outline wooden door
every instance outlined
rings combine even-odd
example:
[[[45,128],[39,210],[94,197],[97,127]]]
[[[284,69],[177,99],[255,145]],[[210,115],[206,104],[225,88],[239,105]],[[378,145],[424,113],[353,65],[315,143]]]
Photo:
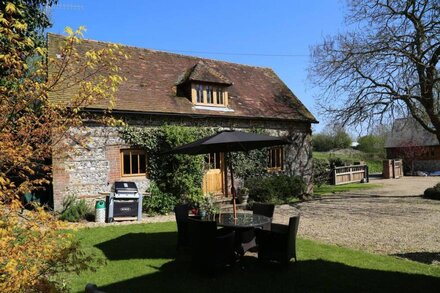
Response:
[[[212,153],[205,156],[205,171],[203,179],[203,193],[206,194],[210,193],[218,195],[219,194],[223,194],[224,178],[223,166],[224,161],[224,157],[223,153]]]

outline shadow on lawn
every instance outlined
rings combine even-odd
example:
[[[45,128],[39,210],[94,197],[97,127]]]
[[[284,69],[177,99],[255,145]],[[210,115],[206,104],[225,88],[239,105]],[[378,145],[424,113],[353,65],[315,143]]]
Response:
[[[100,243],[94,246],[102,251],[109,260],[147,259],[145,258],[154,259],[172,259],[176,257],[176,246],[177,232],[160,232],[158,233],[129,233],[105,242]]]
[[[432,264],[436,262],[440,263],[440,252],[413,252],[411,253],[406,253],[396,254],[392,255],[397,257],[404,258],[414,261],[428,264]]]
[[[213,293],[220,292],[312,292],[316,291],[323,292],[437,292],[440,285],[440,279],[428,276],[357,268],[338,263],[321,260],[314,260],[300,261],[291,264],[289,268],[282,268],[276,265],[265,265],[260,263],[253,257],[244,258],[245,269],[238,265],[228,269],[214,277],[205,277],[191,271],[188,259],[179,259],[169,262],[158,268],[158,272],[100,287],[100,289],[108,293],[115,292],[205,292]]]

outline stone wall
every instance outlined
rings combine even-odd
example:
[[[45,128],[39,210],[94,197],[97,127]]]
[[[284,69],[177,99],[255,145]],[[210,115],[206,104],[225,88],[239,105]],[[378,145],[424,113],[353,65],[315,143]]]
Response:
[[[135,181],[140,192],[146,192],[150,181],[145,176],[135,177],[121,177],[120,150],[130,148],[128,144],[120,138],[118,128],[89,123],[78,129],[71,129],[71,133],[84,139],[84,144],[70,138],[54,148],[53,159],[53,174],[54,208],[60,210],[65,197],[71,195],[91,200],[96,198],[105,197],[99,193],[111,192],[115,181],[124,180]],[[157,127],[165,123],[192,126],[198,126],[243,129],[256,128],[266,128],[272,136],[287,136],[293,141],[292,145],[287,146],[285,157],[285,169],[288,174],[303,176],[311,190],[312,186],[312,169],[311,136],[310,123],[291,122],[270,120],[233,119],[210,117],[197,118],[193,117],[162,116],[152,115],[125,115],[121,117],[130,125],[140,127]]]

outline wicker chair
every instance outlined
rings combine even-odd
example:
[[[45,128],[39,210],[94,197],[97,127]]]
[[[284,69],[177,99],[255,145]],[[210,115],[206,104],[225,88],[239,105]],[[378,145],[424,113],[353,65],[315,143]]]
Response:
[[[263,230],[255,230],[258,249],[258,259],[265,261],[276,261],[287,265],[293,257],[297,261],[296,252],[296,236],[298,230],[300,215],[289,218],[289,225],[271,224],[271,231]]]
[[[243,255],[247,250],[253,251],[257,251],[256,246],[257,246],[255,238],[255,228],[250,228],[245,230],[242,230],[240,234],[241,248]],[[275,205],[271,204],[257,203],[253,203],[252,208],[253,214],[263,215],[272,219],[273,217]],[[271,224],[272,223],[268,223],[261,228],[264,230],[270,230]]]
[[[232,265],[235,260],[234,248],[235,240],[235,232],[222,229],[217,229],[217,225],[215,221],[203,221],[191,218],[188,221],[188,230],[190,247],[191,251],[192,264],[194,268],[202,272],[208,273],[212,273],[228,265]]]
[[[272,219],[273,217],[275,206],[274,204],[256,203],[255,202],[252,206],[253,215],[254,214],[262,215]],[[266,230],[270,230],[270,223],[266,224],[268,225],[263,226],[263,229]]]
[[[252,208],[253,214],[257,214],[266,216],[267,217],[272,218],[274,213],[275,205],[273,204],[258,203],[254,203],[252,206]]]
[[[189,216],[189,208],[190,208],[188,204],[179,204],[181,205],[176,205],[174,209],[176,219],[178,235],[177,245],[177,249],[184,249],[189,248],[188,225],[188,219],[191,218],[195,218],[197,219],[201,217],[197,216]]]

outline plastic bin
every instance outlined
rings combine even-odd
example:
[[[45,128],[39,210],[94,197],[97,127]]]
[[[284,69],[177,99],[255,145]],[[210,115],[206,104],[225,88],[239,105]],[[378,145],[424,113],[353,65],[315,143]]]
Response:
[[[104,200],[98,200],[95,205],[95,222],[105,223],[106,208],[106,204]]]

